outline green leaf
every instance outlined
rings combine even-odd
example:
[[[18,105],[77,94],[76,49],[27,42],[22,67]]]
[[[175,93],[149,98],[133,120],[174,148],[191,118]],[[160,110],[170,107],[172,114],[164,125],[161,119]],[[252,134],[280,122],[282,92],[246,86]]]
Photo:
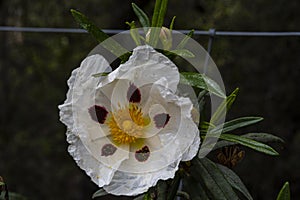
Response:
[[[162,0],[156,0],[154,9],[152,18],[152,22],[151,27],[156,27],[156,25],[158,20],[161,4]]]
[[[167,8],[168,2],[168,0],[161,0],[160,8],[158,17],[156,26],[153,27],[162,27],[164,20]]]
[[[151,195],[148,193],[146,193],[143,198],[143,200],[152,200]]]
[[[158,41],[160,32],[160,28],[162,27],[163,23],[167,8],[168,0],[156,0],[152,21],[152,27],[158,27],[153,29],[152,29],[150,33],[150,46],[151,44],[154,48],[156,46]]]
[[[132,23],[126,22],[126,25],[127,23],[130,27],[130,34],[132,38],[136,44],[137,46],[141,45],[140,35],[138,29],[137,29],[134,21],[130,22]]]
[[[285,183],[281,189],[278,195],[276,200],[290,200],[291,198],[290,190],[290,186],[289,182],[285,182]]]
[[[216,110],[213,114],[210,120],[210,123],[215,124],[222,118],[225,117],[226,113],[231,107],[236,98],[237,94],[238,94],[239,88],[236,88],[228,97],[224,97],[227,98],[223,100],[223,101]]]
[[[100,189],[93,194],[92,198],[94,199],[95,198],[104,196],[108,194],[105,190],[101,188],[102,189]]]
[[[184,58],[192,58],[196,56],[193,54],[193,53],[186,49],[177,49],[175,50],[169,51],[175,54]]]
[[[211,127],[216,127],[214,125],[208,122],[204,121],[203,120],[200,124],[200,130],[201,134],[205,135],[206,134],[208,129]]]
[[[206,189],[207,187],[208,196],[212,198],[208,198],[210,199],[217,199],[228,200],[239,199],[237,195],[220,170],[216,165],[215,163],[206,158],[202,158],[200,159],[195,159],[195,164],[197,168],[197,172],[204,185]]]
[[[171,185],[167,199],[168,200],[173,200],[176,196],[177,192],[180,182],[181,178],[179,172],[176,173]]]
[[[287,181],[281,189],[278,195],[276,200],[290,200],[290,191],[289,184]]]
[[[178,45],[176,48],[177,49],[183,49],[188,41],[193,35],[194,34],[194,30],[191,30],[185,37]]]
[[[276,136],[271,134],[265,133],[250,133],[242,135],[243,137],[251,139],[257,141],[265,143],[268,142],[279,142],[284,143],[284,140],[279,137]]]
[[[160,27],[158,28],[162,27],[163,23],[167,8],[168,0],[156,0],[155,6],[154,9],[152,21],[152,25],[150,26],[155,27]]]
[[[76,21],[81,27],[89,32],[102,46],[121,59],[122,61],[123,62],[127,60],[129,56],[127,55],[128,51],[124,48],[117,42],[111,38],[100,29],[84,15],[81,13],[71,8],[71,12],[73,16]]]
[[[177,196],[184,198],[182,199],[190,200],[191,199],[189,194],[187,192],[181,191],[177,191],[176,197]]]
[[[142,26],[143,27],[147,29],[144,29],[147,34],[148,29],[146,28],[150,27],[150,22],[148,17],[147,14],[134,3],[132,3],[132,6],[133,10],[138,18],[140,23]]]
[[[170,31],[174,30],[173,29],[176,17],[175,15],[172,19],[169,27]]]
[[[271,142],[280,142],[284,143],[284,141],[280,138],[271,134],[265,133],[248,133],[240,136],[243,137],[254,140],[260,142],[264,143]],[[235,145],[238,143],[226,141],[224,140],[222,140],[217,142],[213,149],[214,150],[227,146]]]
[[[164,181],[158,181],[156,188],[157,188],[157,200],[166,200],[167,187],[167,183]]]
[[[186,84],[191,86],[206,90],[213,94],[222,98],[226,98],[226,96],[223,91],[217,83],[208,77],[202,74],[193,72],[181,72],[180,75],[180,81],[182,84]]]
[[[71,9],[71,12],[75,20],[82,28],[86,30],[100,43],[110,37],[100,29],[86,17],[86,16],[79,12],[73,9]]]
[[[187,176],[187,175],[183,177],[183,190],[187,192],[190,196],[192,200],[209,200],[208,194],[207,193],[207,189],[202,186],[200,182],[202,182],[202,177],[196,172],[199,170],[197,166],[193,164],[192,165],[190,169],[190,175]]]
[[[239,191],[249,200],[253,200],[253,199],[249,192],[239,177],[235,172],[228,168],[222,165],[218,164],[217,165],[218,167],[222,172],[224,176],[230,185],[235,189]]]
[[[6,184],[2,182],[1,183],[0,181],[0,186],[2,186]]]
[[[242,137],[237,135],[227,134],[222,134],[218,137],[221,139],[226,140],[228,141],[237,143],[263,153],[274,156],[278,155],[280,154],[271,147],[265,144],[258,142],[254,140]],[[211,134],[210,136],[212,136]]]
[[[259,122],[263,120],[263,118],[259,117],[242,117],[224,123],[219,125],[212,129],[210,131],[211,134],[220,132],[221,131],[223,133],[229,132],[234,130],[240,128],[254,124]]]

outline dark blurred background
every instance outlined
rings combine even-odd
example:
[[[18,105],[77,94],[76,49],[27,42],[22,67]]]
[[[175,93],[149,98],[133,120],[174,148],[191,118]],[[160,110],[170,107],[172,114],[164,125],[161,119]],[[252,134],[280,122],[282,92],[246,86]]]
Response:
[[[65,127],[59,120],[57,106],[64,101],[67,88],[66,82],[72,71],[97,43],[92,37],[86,34],[55,33],[0,32],[0,148],[0,174],[6,181],[10,190],[21,194],[32,200],[68,199],[73,200],[91,199],[91,195],[97,188],[77,166],[67,152],[67,143],[65,139]],[[247,149],[245,158],[235,169],[249,189],[255,200],[274,200],[284,181],[290,181],[293,199],[300,199],[300,130],[298,126],[300,119],[299,95],[300,77],[300,37],[230,37],[220,36],[215,38],[212,49],[212,57],[220,69],[228,94],[236,87],[240,87],[240,94],[227,119],[248,115],[263,116],[265,120],[250,130],[272,133],[283,138],[287,143],[275,147],[281,153],[280,157],[270,157]],[[300,1],[296,0],[225,0],[170,0],[165,22],[167,26],[173,16],[177,15],[175,29],[192,29],[207,30],[211,28],[230,31],[300,31]],[[106,29],[127,29],[126,21],[137,21],[131,9],[131,1],[101,0],[80,1],[76,0],[1,0],[0,5],[0,26],[59,27],[78,28],[69,11],[72,8],[77,9],[93,19],[99,27]],[[135,0],[134,2],[151,15],[155,0]],[[208,36],[194,36],[196,40],[206,48]]]

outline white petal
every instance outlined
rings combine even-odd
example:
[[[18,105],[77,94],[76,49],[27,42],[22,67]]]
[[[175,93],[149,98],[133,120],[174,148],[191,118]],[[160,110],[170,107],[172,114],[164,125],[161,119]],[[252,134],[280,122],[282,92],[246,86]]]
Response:
[[[76,68],[72,73],[71,77],[69,78],[68,83],[69,89],[67,93],[67,97],[64,103],[59,106],[60,112],[60,120],[66,125],[68,129],[72,131],[75,127],[74,126],[74,115],[73,111],[75,103],[80,96],[83,97],[85,89],[85,86],[91,90],[91,88],[95,87],[94,84],[99,82],[100,78],[93,78],[92,75],[95,74],[105,72],[111,70],[108,64],[102,56],[98,55],[94,55],[85,59],[81,64],[80,68]],[[95,99],[93,94],[93,97],[88,96],[87,98],[85,95],[85,98],[92,102],[90,105],[91,106],[95,104]],[[85,84],[89,82],[89,85]],[[77,105],[78,108],[81,105]]]
[[[101,187],[110,183],[113,176],[119,163],[115,163],[113,167],[105,165],[98,160],[93,157],[83,144],[79,137],[75,136],[72,132],[67,132],[67,139],[70,144],[68,150],[80,168],[84,170],[88,176],[90,176],[93,182],[97,184],[100,188]]]
[[[159,112],[159,110],[166,112],[170,115],[170,119],[167,125],[155,134],[160,138],[156,148],[153,148],[154,142],[150,151],[150,156],[145,162],[141,162],[135,159],[135,152],[130,152],[129,159],[123,162],[119,169],[121,171],[126,171],[130,173],[151,173],[159,170],[175,162],[182,160],[182,158],[187,159],[192,159],[196,154],[199,147],[199,141],[194,138],[199,138],[199,131],[191,116],[191,111],[193,106],[191,102],[188,98],[179,97],[170,92],[170,90],[159,85],[154,84],[151,90],[149,102],[154,104],[152,107],[155,112]],[[154,135],[156,130],[150,130],[150,135]],[[150,115],[151,117],[151,106],[149,106]],[[154,127],[153,126],[148,128],[150,129]],[[192,147],[191,145],[197,145]]]
[[[71,77],[68,79],[68,83],[69,89],[66,96],[67,97],[64,103],[65,104],[63,104],[59,106],[58,107],[60,111],[59,113],[60,117],[60,121],[64,123],[67,127],[68,129],[72,131],[73,129],[74,120],[73,119],[72,105],[72,101],[73,87],[76,77],[78,69],[77,67],[76,69],[72,71]]]
[[[191,116],[193,106],[191,102],[188,98],[179,97],[175,95],[165,88],[160,85],[154,84],[152,88],[151,93],[148,104],[152,104],[156,105],[158,104],[163,107],[170,116],[169,122],[158,134],[163,147],[161,150],[161,154],[166,153],[167,151],[167,155],[170,151],[175,151],[175,155],[184,156],[180,159],[191,160],[196,154],[198,150],[200,142],[199,131],[196,125]]]
[[[199,135],[196,135],[192,144],[188,149],[183,155],[182,157],[182,161],[188,161],[194,159],[192,158],[196,156],[194,155],[197,155],[199,149],[200,143],[200,139]]]
[[[175,93],[177,86],[179,82],[179,73],[177,68],[175,64],[170,61],[167,57],[160,53],[159,53],[149,46],[139,46],[133,50],[133,54],[126,63],[122,64],[115,70],[106,77],[99,85],[100,88],[107,84],[111,83],[116,80],[122,79],[126,79],[131,81],[139,88],[147,87],[147,85],[151,85],[158,80],[162,78],[166,79],[168,83],[168,87]],[[122,86],[120,85],[116,91],[122,92],[121,90]],[[113,95],[112,102],[116,99]],[[126,90],[124,91],[126,95]],[[118,95],[118,92],[115,94]]]
[[[88,108],[96,103],[110,104],[107,99],[95,98],[95,89],[101,78],[95,78],[91,76],[94,74],[101,73],[110,70],[110,67],[103,57],[98,55],[94,55],[87,58],[82,62],[81,66],[73,71],[68,83],[69,89],[66,100],[63,104],[59,106],[60,112],[60,118],[62,122],[66,124],[68,129],[67,134],[67,140],[70,144],[68,150],[69,152],[77,163],[92,179],[99,187],[110,183],[116,169],[118,168],[122,161],[128,157],[128,148],[125,152],[124,147],[118,149],[110,158],[111,159],[101,157],[101,147],[106,143],[110,142],[107,138],[101,136],[106,136],[108,131],[103,127],[101,128],[99,124],[93,121],[88,114]]]
[[[149,188],[150,187],[154,186],[157,184],[158,180],[166,180],[174,177],[175,173],[178,169],[179,161],[177,161],[159,170],[151,173],[138,174],[134,173],[128,173],[120,171],[117,171],[110,184],[106,186],[104,186],[104,189],[108,192],[115,195],[124,195],[133,196],[146,192]]]

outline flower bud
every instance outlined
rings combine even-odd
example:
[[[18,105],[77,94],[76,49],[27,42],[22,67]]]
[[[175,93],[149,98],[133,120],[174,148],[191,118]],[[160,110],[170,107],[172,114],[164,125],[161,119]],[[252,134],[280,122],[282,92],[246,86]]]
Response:
[[[164,49],[167,50],[171,49],[172,45],[172,31],[169,29],[165,27],[162,27],[160,30],[160,32],[159,37]],[[151,28],[150,28],[147,33],[146,36],[146,41],[148,44],[150,40]]]
[[[159,36],[164,48],[164,49],[168,50],[171,49],[172,45],[172,35],[171,30],[165,27],[162,27],[160,32],[160,36]]]

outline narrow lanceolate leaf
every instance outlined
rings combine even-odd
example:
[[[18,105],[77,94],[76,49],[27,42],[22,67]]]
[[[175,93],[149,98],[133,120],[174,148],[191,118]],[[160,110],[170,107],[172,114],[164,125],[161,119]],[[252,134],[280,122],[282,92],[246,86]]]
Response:
[[[176,48],[177,49],[183,49],[187,43],[189,39],[193,36],[194,32],[194,30],[191,30],[185,37],[178,45]]]
[[[253,200],[253,199],[246,187],[243,183],[239,177],[235,172],[228,168],[222,165],[218,164],[217,165],[218,167],[222,172],[225,178],[231,186],[235,189],[239,191],[249,200]]]
[[[105,48],[118,57],[123,61],[125,61],[128,59],[128,55],[123,55],[129,52],[124,48],[117,42],[111,38],[100,29],[84,15],[81,13],[75,10],[71,9],[71,12],[73,16],[76,21],[82,28],[86,30]]]
[[[242,137],[248,138],[253,140],[265,143],[270,142],[279,142],[284,143],[284,140],[279,137],[276,136],[271,134],[265,133],[250,133],[242,135]]]
[[[100,43],[110,37],[100,29],[86,17],[86,16],[79,12],[73,9],[71,9],[71,12],[73,16],[76,21],[82,28],[86,30]]]
[[[240,136],[242,137],[254,140],[260,142],[264,143],[273,142],[279,142],[284,143],[284,141],[280,138],[271,134],[265,133],[248,133]],[[238,143],[226,141],[224,140],[222,140],[217,142],[213,149],[214,150],[227,146],[235,145]]]
[[[258,142],[254,140],[242,137],[237,135],[227,134],[221,134],[219,137],[224,140],[237,143],[247,147],[251,148],[255,150],[266,154],[276,156],[274,155],[279,155],[279,153],[271,147],[265,144]]]
[[[160,9],[158,17],[156,26],[154,27],[162,27],[164,20],[167,8],[168,0],[161,0]]]
[[[191,199],[189,194],[187,192],[181,191],[177,191],[177,192],[176,196],[181,197],[183,197],[183,199],[190,200]]]
[[[208,122],[204,121],[203,120],[200,124],[200,131],[203,136],[205,136],[207,132],[210,127],[216,127],[214,125]]]
[[[170,51],[175,54],[184,58],[192,58],[196,56],[190,51],[186,49],[178,49]]]
[[[209,200],[208,193],[207,195],[207,190],[201,185],[202,177],[200,177],[196,171],[198,171],[199,170],[197,166],[193,165],[192,165],[190,169],[190,175],[187,176],[187,175],[183,177],[183,190],[187,192],[192,200]]]
[[[100,189],[93,194],[92,198],[94,199],[95,198],[104,196],[108,194],[105,190],[101,188],[102,189]]]
[[[162,0],[156,0],[154,9],[152,18],[152,22],[151,27],[156,27],[156,25],[158,20],[161,4]]]
[[[167,200],[173,200],[175,197],[177,193],[181,178],[179,173],[178,171],[175,175],[175,176],[173,180],[170,188],[169,191],[167,198]]]
[[[160,32],[160,28],[162,27],[163,23],[167,8],[168,0],[156,0],[152,21],[152,27],[158,27],[151,30],[150,35],[150,46],[151,44],[154,48],[156,46],[158,41]]]
[[[254,124],[259,122],[263,120],[263,118],[259,117],[242,117],[224,123],[224,124],[219,125],[211,130],[210,132],[211,134],[215,133],[219,133],[220,131],[223,133],[229,132],[234,130],[240,128]]]
[[[149,26],[150,28],[150,21],[146,13],[141,9],[134,3],[132,3],[132,6],[133,10],[138,18],[140,23],[142,26],[142,27],[146,28],[145,31],[146,33],[148,29]]]
[[[289,184],[290,183],[286,182],[280,191],[278,195],[276,200],[290,200],[290,191]]]
[[[141,45],[140,35],[138,29],[137,29],[134,21],[130,22],[131,23],[127,22],[125,23],[128,24],[130,27],[130,34],[132,38],[136,44],[137,46]]]
[[[156,189],[157,187],[157,200],[164,200],[166,199],[167,187],[167,183],[164,181],[159,181],[157,184]]]
[[[226,97],[213,114],[210,120],[210,123],[215,124],[221,119],[226,116],[226,112],[230,109],[235,100],[239,90],[239,88],[237,88],[227,97]]]
[[[226,96],[222,89],[221,88],[215,81],[204,75],[199,73],[191,72],[183,72],[181,73],[180,74],[180,81],[182,84],[186,84],[191,86],[206,90],[213,94],[222,98],[226,98]]]
[[[174,30],[173,29],[176,17],[175,15],[172,19],[169,27],[170,31]]]
[[[221,171],[216,165],[215,163],[206,158],[202,158],[200,159],[196,159],[195,164],[197,167],[197,172],[203,182],[204,186],[208,189],[208,196],[212,199],[233,200],[237,200],[239,199],[237,195],[229,183],[226,179]]]

